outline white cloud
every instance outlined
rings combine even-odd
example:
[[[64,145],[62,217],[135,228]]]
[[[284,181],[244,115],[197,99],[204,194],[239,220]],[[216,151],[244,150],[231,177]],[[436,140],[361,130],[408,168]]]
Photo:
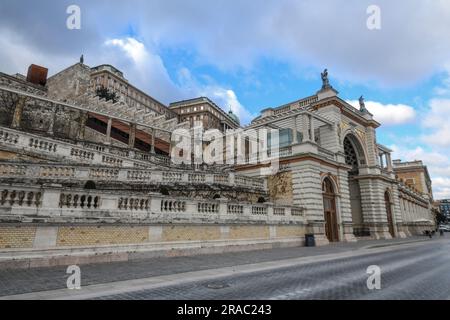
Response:
[[[112,39],[105,41],[105,51],[110,51],[111,48],[116,48],[125,53],[127,59],[123,59],[123,54],[120,52],[108,52],[108,59],[105,61],[112,61],[111,63],[120,69],[125,70],[124,75],[129,78],[130,82],[153,97],[167,104],[175,99],[181,98],[181,94],[179,88],[173,82],[169,75],[162,59],[159,55],[146,46],[142,42],[130,37],[122,39]]]
[[[129,37],[125,39],[118,39],[106,40],[105,44],[119,47],[125,51],[127,55],[133,59],[134,63],[141,65],[146,63],[149,58],[149,54],[146,49],[144,44],[140,42],[133,38]]]
[[[409,123],[416,119],[416,113],[413,107],[407,105],[401,104],[383,104],[378,102],[370,101],[366,101],[365,104],[366,108],[374,115],[374,119],[379,122],[383,125],[387,126],[392,125],[399,125]],[[348,101],[348,103],[359,109],[359,102],[355,100]]]
[[[248,112],[240,102],[232,89],[214,83],[202,84],[196,79],[187,68],[182,67],[178,72],[178,79],[179,85],[176,85],[170,77],[164,64],[160,56],[147,47],[141,42],[133,38],[129,37],[124,39],[112,39],[105,42],[106,46],[119,48],[126,53],[127,57],[131,59],[132,63],[127,70],[127,74],[131,75],[135,81],[148,91],[150,95],[156,95],[165,103],[173,102],[179,99],[186,99],[201,96],[205,96],[211,99],[227,112],[230,108],[240,119],[242,124],[248,123],[255,116]]]
[[[202,96],[203,95],[207,96],[213,100],[223,108],[230,108],[239,118],[242,124],[248,124],[255,116],[248,111],[239,101],[234,91],[233,90],[215,86],[203,88]]]
[[[440,147],[450,147],[450,127],[448,121],[448,117],[450,114],[450,99],[432,99],[430,102],[430,107],[426,114],[422,120],[423,127],[428,129],[432,132],[423,135],[422,140],[427,143],[433,145]]]
[[[433,179],[434,197],[437,199],[449,199],[450,197],[450,178],[436,177],[438,178]]]
[[[324,0],[320,1],[266,0],[263,6],[254,1],[233,1],[225,0],[205,1],[193,0],[151,1],[135,0],[132,6],[124,2],[95,1],[77,0],[83,14],[82,31],[69,33],[64,26],[64,17],[54,18],[65,13],[65,1],[42,0],[38,2],[3,0],[0,12],[0,27],[5,26],[26,38],[26,43],[30,43],[47,53],[51,51],[61,54],[82,50],[90,53],[96,50],[102,35],[117,35],[130,25],[147,41],[166,47],[186,48],[195,52],[196,58],[201,62],[229,70],[237,67],[250,68],[263,57],[290,63],[303,69],[321,69],[327,66],[335,78],[359,83],[363,81],[373,83],[403,85],[419,81],[441,70],[450,63],[448,37],[450,14],[450,2],[433,0],[411,0],[406,4],[402,1],[377,0],[382,18],[381,30],[371,31],[366,27],[368,1],[354,0]],[[8,64],[0,60],[0,68]]]
[[[431,151],[431,152],[425,150],[419,146],[413,149],[397,146],[399,145],[391,145],[389,148],[393,150],[393,158],[403,159],[408,161],[417,160],[422,160],[426,162],[426,164],[438,167],[444,167],[450,164],[450,160],[449,160],[448,156],[444,155],[440,153]]]

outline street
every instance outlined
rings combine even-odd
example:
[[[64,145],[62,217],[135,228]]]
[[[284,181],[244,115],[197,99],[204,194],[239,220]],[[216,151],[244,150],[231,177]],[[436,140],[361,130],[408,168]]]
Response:
[[[187,268],[144,275],[128,264],[115,264],[116,272],[112,272],[114,265],[106,266],[81,266],[82,276],[90,276],[91,284],[86,284],[87,279],[82,280],[83,286],[81,290],[73,290],[61,289],[63,280],[67,278],[60,268],[33,270],[0,271],[0,294],[6,299],[129,299],[135,300],[152,299],[210,300],[215,299],[231,300],[262,299],[266,300],[315,299],[414,299],[450,299],[450,240],[437,238],[432,240],[423,239],[415,242],[395,243],[371,241],[370,245],[344,244],[320,248],[296,248],[300,254],[294,255],[295,249],[274,249],[271,260],[268,252],[247,252],[247,261],[241,261],[246,253],[225,254],[220,262],[220,256],[197,257],[201,264],[191,266],[196,257],[187,257],[161,259],[158,268],[162,268],[170,262],[184,262]],[[381,289],[369,290],[367,286],[368,273],[367,268],[374,265],[381,267]],[[60,283],[56,286],[49,285],[57,271],[61,273],[56,278]],[[136,275],[126,277],[120,276],[125,270]],[[146,269],[144,262],[138,262],[140,271]],[[104,268],[95,277],[92,269]],[[31,292],[25,288],[27,279],[32,287]],[[93,281],[101,273],[106,277],[101,280]],[[233,254],[236,258],[234,265],[225,259],[233,260]],[[205,265],[210,261],[216,261],[217,265]],[[109,280],[106,274],[115,278]]]

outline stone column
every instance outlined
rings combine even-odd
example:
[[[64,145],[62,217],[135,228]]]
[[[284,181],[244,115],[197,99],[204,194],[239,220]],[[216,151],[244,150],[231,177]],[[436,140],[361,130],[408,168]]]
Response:
[[[386,153],[387,171],[388,170],[390,172],[394,171],[393,170],[392,164],[391,155],[390,153]]]
[[[110,145],[111,143],[111,134],[112,122],[112,118],[108,118],[107,126],[106,139],[105,143],[106,145]]]
[[[380,166],[383,170],[384,165],[383,158],[383,154],[381,154],[379,155],[380,161]]]
[[[314,125],[313,122],[314,119],[312,115],[309,115],[309,126],[310,136],[310,140],[313,142],[315,142]]]
[[[135,123],[131,123],[129,127],[129,146],[130,148],[134,148],[135,142],[136,129],[136,125]]]
[[[307,114],[303,114],[302,117],[302,125],[301,130],[303,138],[303,140],[302,142],[308,141],[310,140],[309,136],[308,127],[308,116]]]
[[[154,154],[155,152],[155,141],[156,129],[153,128],[151,132],[152,136],[151,137],[151,153]]]
[[[86,112],[81,111],[80,118],[79,129],[78,134],[78,138],[79,140],[83,140],[85,137],[85,130],[86,124],[88,117],[88,113]]]
[[[15,108],[12,121],[11,126],[13,129],[20,129],[20,124],[23,112],[23,110],[25,106],[27,101],[27,97],[20,96],[15,106]]]
[[[296,144],[298,143],[297,132],[297,116],[294,116],[293,119],[293,124],[292,133],[293,137],[292,140],[292,144]]]

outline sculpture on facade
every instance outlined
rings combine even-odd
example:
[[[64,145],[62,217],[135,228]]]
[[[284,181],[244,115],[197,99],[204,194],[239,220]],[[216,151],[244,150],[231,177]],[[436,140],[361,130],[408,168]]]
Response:
[[[322,83],[323,81],[322,89],[330,88],[331,87],[329,83],[328,74],[328,72],[326,68],[322,74],[321,72]]]
[[[360,111],[361,112],[365,113],[368,112],[368,111],[365,106],[365,103],[364,98],[362,95],[359,99]]]

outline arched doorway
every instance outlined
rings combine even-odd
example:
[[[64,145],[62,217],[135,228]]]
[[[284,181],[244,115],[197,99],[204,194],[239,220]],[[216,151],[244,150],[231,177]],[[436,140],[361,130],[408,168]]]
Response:
[[[94,181],[90,180],[86,182],[84,186],[84,189],[90,190],[94,190],[96,189],[96,185]]]
[[[352,167],[348,173],[348,181],[352,218],[354,234],[356,237],[369,236],[369,231],[364,227],[364,223],[362,211],[360,186],[357,177],[359,174],[359,169],[360,165],[365,164],[365,159],[361,144],[359,142],[351,133],[344,138],[344,146],[345,160],[346,164]]]
[[[388,223],[389,231],[392,237],[395,237],[394,223],[392,213],[391,204],[391,200],[390,195],[388,191],[386,191],[384,196],[385,198],[385,204],[386,208],[387,218]]]
[[[324,179],[322,186],[323,196],[324,215],[325,221],[325,232],[327,237],[330,242],[334,242],[339,241],[339,233],[337,220],[336,205],[336,196],[333,185],[329,177]]]

